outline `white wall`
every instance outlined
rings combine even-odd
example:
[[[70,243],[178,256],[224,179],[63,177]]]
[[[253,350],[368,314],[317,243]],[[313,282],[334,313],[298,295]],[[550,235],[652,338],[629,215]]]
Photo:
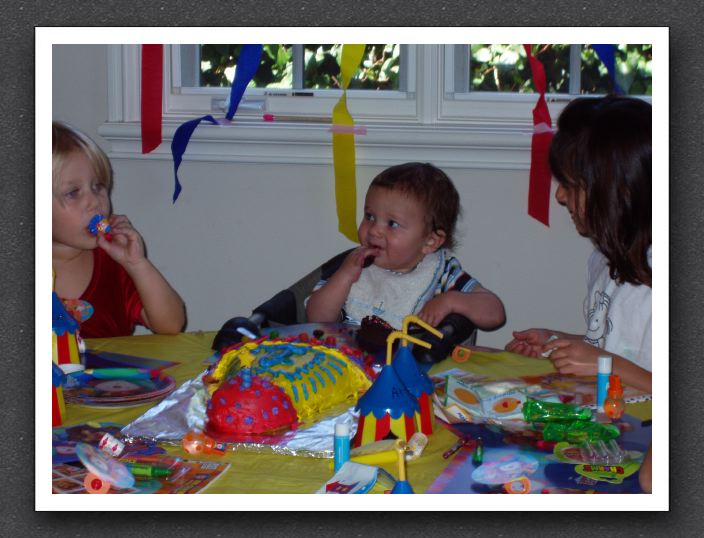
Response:
[[[165,159],[113,159],[115,186],[113,193],[114,211],[128,215],[147,243],[149,257],[183,297],[188,307],[188,330],[216,330],[226,320],[235,315],[248,315],[252,308],[334,254],[353,245],[338,232],[334,204],[332,161],[329,165],[271,165],[184,161],[178,173],[184,190],[175,206],[171,201],[173,190],[173,163]],[[510,330],[538,326],[547,326],[574,332],[584,331],[581,307],[585,289],[584,268],[591,245],[578,236],[566,211],[552,200],[549,229],[526,215],[528,171],[446,169],[460,192],[465,215],[459,224],[461,245],[455,253],[468,270],[503,299],[509,317],[505,327],[495,332],[479,334],[478,344],[502,347],[510,338]],[[107,118],[107,92],[106,47],[102,45],[62,45],[53,47],[53,118],[67,121],[87,132],[109,153],[111,146],[96,133],[98,128]],[[380,167],[360,166],[357,171],[358,207],[362,206],[365,189]]]

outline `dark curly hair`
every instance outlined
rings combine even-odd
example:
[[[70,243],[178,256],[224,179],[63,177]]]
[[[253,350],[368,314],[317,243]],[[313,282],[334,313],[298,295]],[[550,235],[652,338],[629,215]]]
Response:
[[[652,106],[645,101],[630,97],[607,96],[602,98],[579,98],[572,101],[562,111],[557,124],[558,129],[551,143],[549,157],[552,174],[563,187],[582,190],[585,194],[585,208],[584,223],[586,234],[607,259],[611,278],[620,283],[652,285],[652,271],[646,256],[652,242],[652,172],[651,158],[652,134]]]
[[[440,169],[428,163],[410,162],[388,168],[376,176],[371,183],[369,188],[378,187],[394,190],[398,190],[420,201],[425,207],[426,223],[429,231],[442,231],[445,235],[444,247],[452,251],[457,245],[455,235],[455,227],[461,211],[459,195],[450,178]]]

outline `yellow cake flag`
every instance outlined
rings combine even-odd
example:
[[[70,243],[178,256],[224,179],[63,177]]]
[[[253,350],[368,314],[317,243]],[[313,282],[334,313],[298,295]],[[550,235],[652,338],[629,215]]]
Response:
[[[342,49],[341,66],[341,84],[343,93],[333,110],[332,116],[333,130],[333,158],[335,174],[335,189],[339,231],[352,241],[357,242],[356,209],[355,147],[354,136],[352,129],[354,122],[347,108],[346,97],[346,90],[359,66],[366,46],[362,44],[344,44]],[[335,126],[350,127],[349,132],[342,132],[335,130]]]

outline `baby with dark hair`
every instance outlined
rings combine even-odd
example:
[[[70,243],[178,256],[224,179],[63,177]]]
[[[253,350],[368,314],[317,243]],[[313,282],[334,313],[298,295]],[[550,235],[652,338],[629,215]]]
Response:
[[[463,270],[459,262],[449,251],[456,246],[455,227],[461,210],[458,192],[445,172],[430,164],[413,162],[390,167],[374,178],[366,194],[363,219],[357,230],[361,246],[352,251],[332,277],[319,283],[307,303],[306,312],[309,321],[322,322],[345,320],[358,323],[365,317],[375,315],[385,320],[399,330],[406,315],[413,314],[435,327],[449,314],[458,313],[466,317],[480,329],[491,330],[503,325],[505,318],[504,307],[498,297]],[[373,257],[372,264],[364,262]]]

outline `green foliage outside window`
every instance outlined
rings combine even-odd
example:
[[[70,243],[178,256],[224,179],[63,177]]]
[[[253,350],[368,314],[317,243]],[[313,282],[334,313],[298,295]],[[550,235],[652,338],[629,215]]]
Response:
[[[374,90],[399,89],[400,44],[372,44],[366,46],[360,67],[348,87],[352,89],[370,89]],[[304,45],[304,89],[334,89],[340,87],[340,64],[343,46],[339,44]],[[293,45],[265,44],[259,67],[248,87],[263,88],[293,88]],[[234,70],[242,45],[207,45],[201,45],[201,69],[200,86],[230,87],[234,76]]]
[[[522,45],[494,44],[476,44],[470,46],[470,87],[472,91],[511,92],[535,92],[531,77],[530,66]],[[652,45],[646,44],[615,46],[616,79],[624,94],[634,95],[652,95]],[[547,89],[548,93],[569,93],[570,53],[570,45],[562,44],[533,44],[532,54],[545,66]],[[585,44],[581,49],[581,82],[580,94],[604,94],[614,92],[613,84],[606,68],[590,46]]]
[[[470,46],[470,91],[534,93],[529,63],[521,44],[474,44]],[[349,85],[349,89],[386,90],[399,90],[400,44],[368,44],[358,71]],[[645,44],[616,45],[615,51],[617,82],[624,93],[632,95],[652,95],[652,45]],[[343,44],[309,44],[303,46],[303,89],[335,89],[340,87],[340,66]],[[249,87],[258,88],[293,88],[293,45],[265,44],[259,67]],[[230,45],[207,44],[201,46],[200,86],[230,87],[234,76],[234,71],[242,45]],[[570,62],[570,44],[538,44],[533,46],[533,54],[545,67],[548,93],[569,93]],[[614,92],[613,84],[606,68],[590,46],[581,46],[581,74],[580,94],[602,94]]]

